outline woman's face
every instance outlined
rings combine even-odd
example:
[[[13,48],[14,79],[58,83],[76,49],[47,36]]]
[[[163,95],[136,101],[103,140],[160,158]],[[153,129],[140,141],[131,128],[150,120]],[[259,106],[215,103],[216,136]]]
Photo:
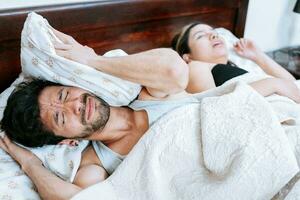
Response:
[[[192,28],[189,34],[189,37],[188,44],[190,48],[190,53],[186,56],[188,56],[188,59],[201,61],[205,62],[216,63],[226,63],[228,60],[228,55],[226,47],[224,40],[220,37],[218,35],[212,27],[208,25],[204,24],[199,24]]]

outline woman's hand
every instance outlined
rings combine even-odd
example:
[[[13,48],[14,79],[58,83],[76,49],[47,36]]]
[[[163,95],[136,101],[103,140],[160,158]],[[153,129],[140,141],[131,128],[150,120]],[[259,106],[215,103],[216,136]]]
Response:
[[[285,96],[289,98],[297,103],[300,103],[300,91],[299,89],[293,81],[282,79],[277,78],[276,83],[275,81],[276,93],[282,96]]]
[[[87,46],[84,46],[79,43],[72,37],[63,33],[52,28],[53,33],[64,43],[61,43],[55,42],[54,45],[57,55],[61,56],[68,59],[78,62],[83,64],[88,65],[89,61],[97,57],[98,56],[93,49]]]
[[[266,74],[282,79],[290,80],[291,81],[295,81],[295,78],[283,67],[270,58],[270,57],[258,48],[254,43],[254,42],[248,39],[244,39],[242,38],[234,45],[234,49],[236,53],[242,57],[249,59],[256,63]]]
[[[236,53],[240,56],[251,60],[255,62],[257,62],[258,58],[259,58],[264,54],[256,45],[253,41],[248,39],[242,38],[234,45],[234,49]]]
[[[42,164],[41,160],[28,150],[25,149],[15,144],[6,136],[5,135],[2,139],[0,136],[0,148],[7,152],[10,156],[20,164],[22,169],[26,168],[28,165],[32,165],[36,164],[38,165],[42,165]]]

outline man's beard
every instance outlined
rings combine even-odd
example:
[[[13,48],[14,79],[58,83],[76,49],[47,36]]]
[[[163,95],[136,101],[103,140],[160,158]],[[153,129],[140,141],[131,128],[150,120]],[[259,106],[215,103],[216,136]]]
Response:
[[[87,93],[85,93],[84,95],[83,93],[82,99],[83,107],[81,113],[81,122],[84,126],[84,129],[82,133],[81,134],[82,137],[86,137],[99,130],[103,129],[107,122],[109,118],[110,114],[110,106],[102,99],[96,96],[91,95]],[[92,98],[96,101],[96,105],[95,112],[99,112],[99,116],[90,124],[87,123],[85,117],[87,99],[88,97]],[[98,102],[99,104],[99,105],[97,104]]]

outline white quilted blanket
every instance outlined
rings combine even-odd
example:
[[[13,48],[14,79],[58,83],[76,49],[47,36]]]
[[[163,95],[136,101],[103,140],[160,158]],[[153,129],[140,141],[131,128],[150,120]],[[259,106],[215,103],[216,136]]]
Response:
[[[103,182],[95,185],[83,191],[74,197],[73,200],[90,199],[134,199],[165,199],[202,199],[206,200],[227,199],[233,200],[238,199],[253,199],[257,200],[270,199],[296,174],[299,169],[294,153],[295,149],[290,143],[279,121],[278,114],[269,103],[246,84],[239,83],[237,84],[230,84],[201,94],[195,97],[202,99],[201,103],[184,106],[169,113],[158,121],[144,136],[134,148],[113,175]]]

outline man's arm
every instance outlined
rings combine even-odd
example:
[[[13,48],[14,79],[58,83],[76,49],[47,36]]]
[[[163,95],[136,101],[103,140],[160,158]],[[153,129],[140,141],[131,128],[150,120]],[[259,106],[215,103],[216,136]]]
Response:
[[[89,47],[81,45],[73,38],[54,29],[53,30],[56,35],[63,43],[55,43],[54,46],[58,55],[92,67],[98,70],[111,75],[140,84],[146,87],[148,91],[153,95],[160,96],[160,97],[183,91],[186,87],[188,82],[188,73],[189,69],[187,65],[175,51],[165,48],[155,49],[127,56],[120,57],[106,58],[98,55]]]
[[[89,60],[89,65],[96,69],[121,78],[127,80],[138,83],[146,87],[148,91],[153,94],[153,90],[163,93],[167,95],[177,93],[182,91],[186,88],[188,81],[188,67],[186,63],[181,59],[177,53],[170,49],[155,49],[127,56],[122,57],[118,57],[108,58],[98,56],[93,59]]]
[[[63,180],[56,176],[40,164],[27,164],[22,166],[23,171],[28,175],[33,182],[36,187],[41,198],[47,200],[65,200],[69,199],[82,190],[81,189],[81,188],[73,184],[67,182]]]
[[[20,147],[13,143],[5,136],[2,140],[0,137],[0,147],[8,153],[20,164],[22,169],[30,178],[33,182],[37,189],[42,199],[49,200],[64,200],[69,199],[82,189],[73,184],[64,181],[53,174],[43,166],[40,160],[34,155],[29,151],[25,149]]]

